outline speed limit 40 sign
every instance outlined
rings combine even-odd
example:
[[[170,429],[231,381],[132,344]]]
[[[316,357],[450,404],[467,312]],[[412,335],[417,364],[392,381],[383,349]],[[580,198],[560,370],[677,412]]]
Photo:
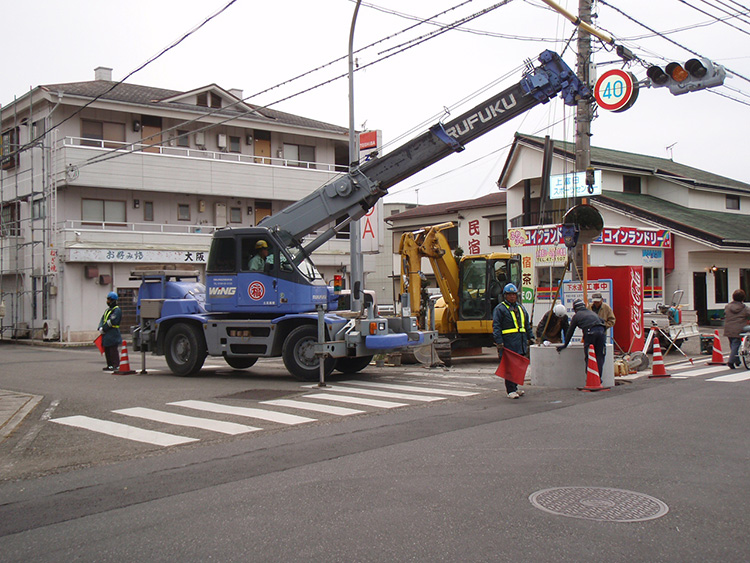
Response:
[[[594,90],[594,96],[600,108],[615,112],[621,112],[630,108],[636,101],[638,94],[638,85],[634,76],[629,72],[618,69],[614,69],[603,73],[597,81]]]

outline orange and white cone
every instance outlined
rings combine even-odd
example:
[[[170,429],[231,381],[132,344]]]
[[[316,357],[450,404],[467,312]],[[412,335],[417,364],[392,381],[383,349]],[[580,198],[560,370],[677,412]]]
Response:
[[[128,353],[127,349],[127,345],[125,341],[123,341],[120,359],[120,364],[117,370],[113,372],[116,375],[126,375],[135,374],[136,372],[130,368]]]
[[[660,342],[658,337],[654,337],[653,350],[652,373],[648,378],[659,378],[670,377],[666,370],[661,350]]]
[[[715,330],[713,342],[712,360],[706,364],[709,365],[725,365],[723,354],[721,348],[721,343],[718,330]]]
[[[586,386],[578,389],[579,390],[588,392],[603,391],[607,391],[610,389],[602,387],[595,353],[593,345],[589,345],[588,353],[586,381]]]

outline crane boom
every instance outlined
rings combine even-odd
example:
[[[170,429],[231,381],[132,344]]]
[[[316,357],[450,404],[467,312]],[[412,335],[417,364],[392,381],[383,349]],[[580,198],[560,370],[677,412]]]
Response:
[[[276,232],[283,243],[299,243],[303,238],[336,218],[344,222],[319,234],[304,247],[309,254],[331,238],[345,225],[362,217],[394,185],[453,153],[463,150],[465,144],[488,132],[539,104],[546,103],[560,93],[566,105],[575,105],[578,100],[590,96],[590,91],[556,53],[546,50],[539,57],[540,67],[528,67],[520,82],[499,93],[445,124],[438,123],[422,134],[387,154],[367,162],[352,172],[337,178],[280,212],[265,218],[258,225]]]

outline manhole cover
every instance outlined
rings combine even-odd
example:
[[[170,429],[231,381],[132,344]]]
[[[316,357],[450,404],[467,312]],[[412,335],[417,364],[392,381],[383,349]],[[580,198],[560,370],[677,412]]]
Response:
[[[529,498],[533,506],[550,513],[569,517],[592,520],[616,522],[638,522],[657,518],[666,514],[669,510],[667,505],[654,497],[640,493],[629,491],[609,488],[587,487],[563,487],[540,490],[532,494]]]
[[[267,389],[256,389],[254,390],[249,390],[218,397],[218,398],[237,399],[260,401],[273,400],[297,394],[296,391],[273,390]]]

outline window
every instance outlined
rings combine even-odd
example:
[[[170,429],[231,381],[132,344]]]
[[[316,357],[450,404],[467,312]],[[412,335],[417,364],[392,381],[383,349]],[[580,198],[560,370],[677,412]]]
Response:
[[[726,195],[726,209],[731,210],[740,210],[740,200],[739,196],[735,195]]]
[[[183,130],[177,130],[177,146],[182,147],[190,147],[189,136],[189,131]]]
[[[663,299],[662,269],[659,267],[644,267],[644,298],[649,299]]]
[[[231,208],[230,209],[230,222],[233,223],[242,223],[242,209],[239,207],[233,207]]]
[[[308,167],[307,163],[311,163],[315,162],[315,147],[313,146],[298,145],[292,144],[284,144],[283,146],[284,158],[288,161],[287,164],[291,166]]]
[[[633,176],[623,175],[623,193],[641,194],[641,178],[638,176]]]
[[[201,107],[222,108],[222,98],[211,92],[203,92],[198,94],[197,95],[197,100],[196,104]]]
[[[746,296],[750,296],[750,269],[740,268],[739,272],[740,276],[740,280],[739,287],[741,289],[745,292]]]
[[[153,202],[149,201],[145,201],[143,210],[144,212],[144,221],[154,221],[154,207]]]
[[[32,219],[43,219],[46,215],[46,201],[43,199],[37,199],[32,202]]]
[[[238,136],[229,136],[229,152],[239,153],[241,149],[240,141],[240,137]]]
[[[7,237],[11,236],[15,237],[20,236],[19,209],[19,204],[16,202],[4,204],[0,210],[0,236]]]
[[[119,123],[85,120],[81,120],[81,145],[109,148],[121,148],[125,141],[125,124]]]
[[[82,220],[92,222],[101,222],[124,223],[126,220],[126,206],[124,201],[112,201],[104,200],[82,199]]]
[[[505,244],[507,236],[507,224],[505,219],[500,220],[490,220],[490,246],[501,246]]]
[[[12,169],[18,165],[19,161],[19,153],[13,154],[18,148],[18,134],[19,128],[17,127],[4,131],[0,137],[0,167],[4,170]]]
[[[208,107],[208,92],[204,92],[197,94],[197,100],[196,104],[199,106],[204,107]]]
[[[190,204],[178,204],[178,220],[183,221],[189,221],[191,217],[190,208]]]
[[[226,273],[235,271],[236,261],[236,246],[235,239],[231,237],[222,237],[218,238],[214,238],[211,245],[207,267],[207,272],[213,272]]]
[[[728,273],[727,268],[713,268],[714,279],[715,303],[729,303],[728,282]]]

